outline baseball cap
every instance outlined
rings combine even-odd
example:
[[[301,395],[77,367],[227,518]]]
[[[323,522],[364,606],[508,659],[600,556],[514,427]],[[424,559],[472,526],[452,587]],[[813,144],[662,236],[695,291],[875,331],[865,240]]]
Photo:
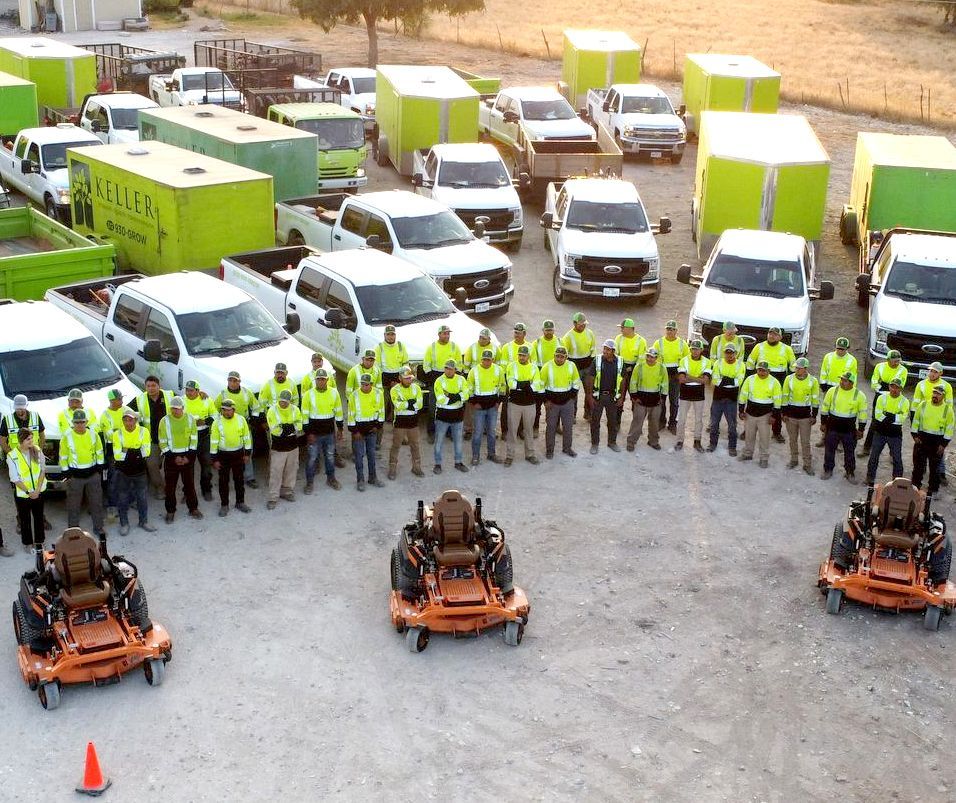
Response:
[[[137,419],[139,418],[138,413],[128,406],[123,408],[122,413],[122,418],[132,418]]]
[[[74,411],[72,418],[72,422],[87,422],[87,415],[85,411],[81,409]]]
[[[942,385],[938,385],[933,387],[932,392],[933,395],[945,395],[945,390]]]
[[[891,379],[888,384],[892,387],[894,385],[903,388],[903,382],[901,378],[897,376]]]
[[[122,392],[118,389],[114,388],[107,392],[107,399],[111,401],[122,398]]]
[[[231,399],[227,398],[222,400],[221,404],[221,408],[230,408],[230,409],[235,407],[235,402]]]
[[[731,352],[736,354],[737,350],[736,345],[732,343],[728,343],[724,348],[724,352]]]
[[[198,381],[194,380],[188,380],[185,384],[185,389],[199,391],[200,387]]]
[[[15,409],[25,409],[28,405],[28,400],[26,396],[22,394],[17,394],[14,398],[13,403]]]
[[[525,324],[521,322],[516,322],[513,328],[514,331],[525,332],[528,330]]]
[[[367,373],[363,373],[360,377],[360,384],[372,384],[372,379],[371,375]],[[290,396],[291,398],[291,393]]]
[[[658,355],[658,349],[652,347],[646,350],[646,356],[651,356],[656,358]]]
[[[943,367],[941,363],[937,361],[935,361],[928,366],[928,370],[933,370],[943,374]]]
[[[407,378],[414,378],[414,372],[410,366],[404,365],[400,373],[400,378],[404,379]]]
[[[486,328],[482,328],[478,334],[479,338],[486,338],[491,339],[491,333],[490,329]]]
[[[634,320],[631,318],[626,318],[622,320],[620,326],[623,328],[634,328],[635,326]]]
[[[185,404],[183,398],[179,396],[173,396],[170,402],[170,408],[185,409]]]
[[[835,344],[836,348],[848,349],[850,344],[849,343],[849,339],[845,337],[840,337],[836,339]]]
[[[698,339],[694,339],[690,341],[689,347],[695,349],[703,349],[703,344],[702,340]]]
[[[240,380],[241,378],[239,372],[235,371],[230,371],[227,376],[227,379],[231,379]]]
[[[328,379],[329,376],[327,371],[321,367],[315,372],[315,376],[316,380],[321,379]]]
[[[609,348],[616,351],[616,345],[613,339],[608,339],[603,342],[602,346],[605,348]]]
[[[451,359],[448,359],[444,364],[444,368],[456,368],[457,370],[457,364],[455,360]]]
[[[765,360],[761,360],[756,363],[756,369],[764,369],[769,370],[769,362]]]
[[[897,359],[901,359],[901,353],[897,350],[890,350],[887,355],[887,359],[890,360]]]
[[[573,323],[587,323],[587,318],[583,312],[578,312],[573,315],[571,319]]]
[[[324,359],[323,355],[319,352],[314,352],[311,356],[311,360],[320,360],[324,361]]]
[[[82,400],[83,396],[82,392],[78,389],[74,388],[69,391],[67,396],[68,400]]]
[[[780,327],[775,326],[768,328],[768,334],[773,334],[782,335],[782,331]]]
[[[555,350],[555,354],[561,354],[566,356],[568,352],[567,353],[567,348],[563,346],[558,346]]]
[[[274,372],[287,372],[287,368],[286,364],[282,362],[279,362],[275,364]]]
[[[376,355],[374,350],[370,349],[366,349],[363,353],[363,359],[370,358],[374,359]]]
[[[286,389],[279,392],[278,397],[279,401],[283,401],[292,402],[292,394],[290,390]]]
[[[667,321],[665,325],[665,329],[672,329],[676,330],[678,327],[677,321],[673,319]]]
[[[481,359],[494,359],[494,355],[492,351],[487,349],[481,351]],[[520,352],[520,347],[519,350]]]
[[[840,375],[840,379],[848,381],[852,383],[856,381],[856,375],[851,371],[846,371]]]
[[[447,325],[442,324],[438,329],[438,333],[440,334],[445,333],[449,333],[453,330]]]
[[[736,331],[736,324],[732,321],[725,321],[722,328],[723,332]]]
[[[530,350],[527,345],[522,345],[518,347],[517,352],[520,355],[530,355]]]
[[[555,328],[555,324],[553,320],[548,319],[543,321],[542,328],[544,330],[552,330]]]
[[[799,357],[795,362],[795,368],[803,368],[808,369],[810,366],[810,361],[804,357]]]
[[[390,324],[385,326],[384,331],[385,334],[394,333],[396,333],[396,327]]]

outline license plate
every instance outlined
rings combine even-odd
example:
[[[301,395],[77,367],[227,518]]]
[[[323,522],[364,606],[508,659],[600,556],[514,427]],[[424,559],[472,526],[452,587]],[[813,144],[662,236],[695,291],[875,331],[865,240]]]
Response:
[[[609,298],[616,297],[620,296],[620,288],[603,288],[603,296]]]
[[[490,235],[484,235],[481,239],[482,239],[482,241],[486,243],[490,243],[491,239]]]
[[[662,156],[662,151],[651,151],[650,155],[652,159],[653,158],[661,158]]]
[[[483,313],[489,311],[490,307],[490,302],[480,302],[475,305],[475,313]]]
[[[928,374],[928,369],[922,369],[918,371],[918,378],[921,380],[927,378]]]

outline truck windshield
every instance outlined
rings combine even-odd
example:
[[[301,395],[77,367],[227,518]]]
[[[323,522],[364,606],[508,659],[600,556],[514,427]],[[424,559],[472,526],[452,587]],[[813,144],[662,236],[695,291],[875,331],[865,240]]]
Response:
[[[573,119],[577,116],[569,103],[562,98],[550,100],[540,101],[521,101],[523,119],[534,121],[545,121]]]
[[[444,211],[432,215],[416,217],[393,218],[392,222],[397,241],[404,249],[428,249],[468,242],[475,238],[465,224],[452,211]]]
[[[283,341],[286,336],[275,320],[257,303],[251,300],[232,307],[209,311],[181,314],[176,316],[187,352],[194,356],[225,356],[266,347]]]
[[[719,254],[714,261],[705,282],[706,286],[725,292],[781,298],[798,298],[804,296],[804,274],[802,264],[796,260],[779,260],[751,259],[729,254]]]
[[[622,113],[661,114],[665,114],[669,115],[673,114],[673,110],[668,100],[662,97],[641,97],[631,96],[623,98],[622,107]]]
[[[76,387],[82,390],[95,390],[121,381],[122,375],[97,341],[90,336],[69,342],[43,348],[8,352],[0,355],[0,377],[7,397],[22,393],[32,400],[56,398],[67,394],[69,390]]]
[[[110,113],[112,120],[112,125],[114,129],[129,130],[136,130],[138,127],[138,115],[139,109],[135,108],[117,108],[115,107],[110,109]]]
[[[430,278],[422,276],[404,282],[380,286],[376,285],[355,287],[359,305],[363,310],[366,321],[369,325],[406,324],[445,317],[452,314],[454,310],[448,298]]]
[[[376,81],[375,77],[352,77],[352,83],[355,94],[374,94],[376,91],[375,83]]]
[[[208,72],[210,73],[189,74],[182,77],[182,90],[187,91],[211,89],[209,90],[233,90],[234,87],[229,79],[224,73],[216,72]]]
[[[65,169],[67,165],[66,151],[68,148],[93,146],[103,144],[99,139],[92,141],[87,141],[64,143],[53,143],[42,146],[42,153],[43,165],[45,170]]]
[[[300,130],[315,134],[318,138],[317,146],[319,151],[324,151],[342,149],[358,149],[364,145],[364,133],[363,122],[359,119],[321,119],[306,119],[297,121],[295,127]]]
[[[647,232],[649,227],[643,207],[638,203],[608,203],[577,200],[572,200],[565,223],[566,227],[585,231],[616,232],[630,234]]]
[[[488,162],[457,162],[443,161],[439,170],[439,174],[437,183],[441,186],[454,187],[469,187],[476,188],[483,187],[496,188],[510,185],[511,181],[500,161]]]
[[[929,303],[956,304],[956,267],[949,265],[934,266],[901,261],[896,261],[891,268],[885,284],[884,294]]]

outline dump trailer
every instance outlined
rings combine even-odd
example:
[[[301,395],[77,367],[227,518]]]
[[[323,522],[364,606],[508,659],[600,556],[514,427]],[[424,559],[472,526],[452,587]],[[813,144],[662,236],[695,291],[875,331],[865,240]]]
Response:
[[[44,37],[23,36],[0,39],[0,70],[32,82],[36,85],[37,101],[39,105],[56,108],[79,107],[85,96],[96,91],[96,57],[90,51]]]
[[[296,74],[318,77],[322,70],[321,54],[248,41],[242,38],[231,39],[202,40],[194,42],[194,58],[196,67],[217,67],[227,73],[238,86],[292,86],[292,76]],[[261,72],[262,79],[256,84],[247,79],[255,73],[249,71],[273,71],[270,83],[265,83],[265,73]],[[244,73],[247,80],[240,80]]]
[[[685,120],[688,132],[698,133],[701,113],[707,110],[752,112],[774,114],[778,109],[780,82],[781,74],[751,56],[706,54],[688,54],[685,62],[683,82],[683,101],[686,107]]]
[[[144,109],[139,112],[140,141],[152,140],[169,144],[273,176],[274,201],[315,193],[317,186],[316,157],[317,135],[231,109],[212,105]]]
[[[100,87],[104,91],[125,90],[148,96],[148,80],[151,75],[163,73],[170,73],[174,70],[186,66],[186,57],[174,52],[160,52],[120,43],[81,44],[82,48],[93,52],[96,56],[96,66]]]
[[[154,275],[184,270],[217,268],[223,254],[230,253],[237,247],[252,250],[274,245],[274,199],[271,176],[160,142],[148,142],[68,149],[74,231],[99,241],[115,244],[119,268]]]
[[[0,138],[13,138],[22,129],[38,127],[38,110],[36,85],[30,81],[5,72],[0,72]]]
[[[440,143],[453,142],[476,142],[478,138],[478,117],[479,93],[447,66],[379,65],[376,78],[376,117],[379,131],[378,136],[376,160],[382,166],[390,162],[401,175],[411,176],[414,166],[414,152]]]
[[[588,90],[607,87],[616,83],[635,84],[640,82],[642,59],[641,47],[625,32],[569,29],[564,31],[564,46],[562,70],[562,79],[568,88],[568,99],[577,110],[584,107]]]
[[[64,283],[109,276],[113,275],[115,267],[115,250],[112,245],[96,244],[30,206],[0,209],[0,297],[21,301],[42,299],[46,290]]]
[[[484,77],[478,75],[456,67],[451,67],[450,69],[483,97],[487,97],[497,95],[501,88],[501,79]]]
[[[841,240],[846,244],[860,244],[862,270],[868,263],[866,253],[874,243],[874,235],[887,229],[899,227],[946,232],[956,232],[956,147],[944,136],[902,135],[875,133],[858,133],[849,201],[843,208],[840,221]]]
[[[696,169],[695,192],[692,204],[692,234],[696,239],[699,258],[706,258],[722,231],[735,228],[785,232],[802,236],[816,249],[820,245],[825,210],[830,159],[806,119],[802,116],[705,111],[702,115]]]

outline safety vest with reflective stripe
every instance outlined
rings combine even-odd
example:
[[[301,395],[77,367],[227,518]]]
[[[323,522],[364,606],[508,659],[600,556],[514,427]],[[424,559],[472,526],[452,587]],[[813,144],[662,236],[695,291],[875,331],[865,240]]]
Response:
[[[683,373],[689,378],[698,378],[704,375],[712,375],[711,361],[706,357],[702,357],[695,361],[689,354],[681,360],[678,367],[678,374]]]
[[[337,423],[342,423],[344,415],[340,397],[338,391],[327,385],[327,389],[323,391],[315,387],[308,390],[303,397],[303,404],[301,410],[302,416],[309,419],[320,420],[334,419]]]
[[[68,408],[59,414],[58,421],[60,432],[65,432],[72,429],[73,417],[76,411]],[[98,419],[95,413],[90,409],[81,407],[76,410],[82,410],[87,414],[87,428],[98,432]]]
[[[151,423],[151,414],[148,394],[144,392],[137,396],[137,410],[139,414],[141,422],[147,429],[150,429]],[[161,390],[160,393],[165,403],[165,408],[168,413],[173,395],[172,391],[168,390]]]
[[[47,482],[42,461],[38,462],[27,459],[25,455],[17,448],[13,448],[7,459],[14,459],[17,465],[20,477],[19,481],[27,487],[27,491],[22,490],[19,485],[15,485],[16,496],[20,498],[28,498],[31,492],[37,492],[42,493],[46,488]]]
[[[947,402],[953,402],[953,388],[948,382],[941,378],[933,382],[927,378],[918,382],[914,389],[913,398],[914,409],[917,403],[925,401],[930,403],[932,396],[932,392],[935,387],[942,386],[944,390],[944,400]]]
[[[476,341],[463,354],[463,366],[465,370],[469,370],[480,362],[482,352],[488,350],[492,352],[492,359],[495,360],[498,352],[490,341],[486,346]]]
[[[215,409],[212,400],[198,395],[192,399],[184,395],[183,398],[186,412],[194,418],[196,425],[198,431],[205,431],[208,427],[207,420],[214,415]]]
[[[500,365],[493,363],[486,369],[480,363],[473,366],[470,370],[467,377],[470,396],[494,396],[503,395],[506,389],[505,374]]]
[[[556,336],[552,336],[549,340],[542,336],[535,340],[532,344],[532,352],[533,360],[540,368],[553,359],[554,353],[558,346],[562,345],[561,340]]]
[[[578,332],[572,328],[562,337],[562,343],[568,351],[568,355],[570,359],[583,359],[595,356],[595,336],[593,332],[590,328],[585,328],[582,332]]]
[[[890,382],[894,379],[899,379],[901,387],[905,387],[908,375],[908,369],[901,363],[895,368],[891,367],[888,362],[883,362],[876,365],[871,376],[871,388],[875,391],[888,389]]]
[[[384,397],[382,391],[377,387],[373,386],[368,393],[358,389],[349,396],[348,413],[348,424],[351,428],[356,424],[378,421],[384,424]]]
[[[781,409],[781,384],[776,378],[770,375],[762,378],[756,373],[744,379],[738,398],[738,405],[745,405],[748,401],[758,405],[772,405],[774,409]]]
[[[944,440],[951,440],[954,433],[954,413],[953,404],[944,400],[941,404],[937,405],[930,402],[922,402],[917,406],[912,427],[914,433],[921,432],[927,434],[942,436]]]
[[[112,433],[122,427],[122,421],[124,408],[122,404],[119,408],[115,409],[108,407],[100,414],[97,425],[97,429],[104,439],[104,445],[112,445]]]
[[[647,348],[646,340],[641,335],[636,334],[630,337],[626,337],[622,334],[618,334],[614,339],[617,354],[623,361],[626,365],[634,365],[642,358]]]
[[[165,416],[160,423],[159,432],[159,443],[162,453],[184,454],[189,451],[198,449],[198,432],[195,419],[185,411],[182,417],[174,420],[173,414]]]
[[[454,341],[450,340],[444,344],[438,341],[432,342],[426,349],[423,360],[423,370],[428,373],[442,372],[446,361],[454,360],[459,371],[462,366],[462,351]]]
[[[401,369],[409,360],[407,349],[400,341],[390,344],[383,340],[375,346],[376,358],[376,365],[380,367],[381,371],[387,373],[399,373]]]
[[[713,338],[710,344],[709,351],[710,360],[716,361],[722,358],[724,351],[728,345],[734,345],[736,349],[736,355],[741,364],[745,358],[745,342],[742,336],[736,335],[729,339],[726,338],[725,333]]]
[[[304,376],[301,383],[301,398],[304,399],[306,393],[310,390],[316,387],[315,371],[311,371]],[[327,374],[328,388],[335,389],[337,386],[334,369],[325,369]]]
[[[6,420],[8,444],[11,451],[19,446],[19,429],[24,428],[30,429],[35,435],[39,433],[39,429],[40,419],[37,413],[30,411],[28,417],[26,424],[16,417],[15,413],[10,413],[3,417]],[[35,445],[40,446],[37,442]]]
[[[91,428],[87,427],[86,431],[81,436],[72,428],[66,431],[60,441],[59,460],[61,469],[84,469],[104,464],[104,456],[102,443],[98,434],[94,432]]]
[[[654,393],[667,394],[669,381],[667,369],[659,360],[653,365],[648,364],[645,360],[636,365],[630,379],[629,390],[631,394],[644,393]]]
[[[747,362],[747,370],[755,370],[757,361],[767,361],[771,373],[781,373],[794,370],[795,356],[793,349],[782,341],[772,345],[764,341],[757,344],[751,352]]]
[[[258,395],[259,404],[261,408],[267,408],[278,401],[279,393],[283,390],[289,390],[292,395],[292,403],[298,405],[300,400],[298,386],[287,376],[286,380],[280,383],[273,377],[264,384]]]
[[[369,368],[367,368],[360,363],[356,364],[349,370],[346,380],[346,394],[349,395],[360,388],[360,376],[366,373],[370,375],[373,387],[382,387],[381,376],[381,369],[377,361]]]
[[[225,399],[229,399],[233,401],[235,408],[236,414],[244,418],[258,415],[260,411],[260,407],[257,399],[254,393],[250,390],[240,386],[239,391],[235,393],[226,388],[221,391],[214,400],[216,411],[221,411],[222,403]]]
[[[800,379],[794,374],[789,374],[785,379],[782,386],[782,407],[803,407],[818,408],[820,404],[820,381],[809,373],[804,379]]]
[[[839,383],[840,376],[847,371],[857,374],[857,361],[855,357],[848,352],[841,358],[835,351],[826,354],[823,358],[821,364],[819,381],[826,385],[835,385]]]
[[[290,403],[286,408],[282,408],[277,402],[268,409],[266,419],[270,433],[274,436],[278,436],[282,434],[283,425],[288,424],[292,424],[296,433],[302,432],[302,414],[299,408],[295,405]]]
[[[423,396],[421,388],[418,383],[413,381],[407,388],[402,382],[391,386],[390,395],[396,417],[405,417],[418,415],[423,406]],[[413,409],[408,410],[408,401],[414,401]]]
[[[141,457],[146,458],[150,456],[151,452],[150,433],[145,427],[138,425],[131,432],[123,426],[112,432],[111,440],[114,458],[118,463],[125,460],[127,452],[133,450],[139,450]]]
[[[598,356],[595,362],[595,374],[593,392],[593,396],[598,399],[600,392],[602,368],[604,363],[603,352],[602,355]],[[616,375],[614,391],[614,397],[621,393],[621,389],[623,362],[618,355],[614,360],[616,364]]]
[[[465,378],[457,374],[450,378],[443,374],[434,382],[433,390],[437,407],[452,410],[461,409],[469,397],[469,387]],[[449,398],[449,394],[458,394],[461,398],[456,402],[452,402]]]
[[[669,368],[677,368],[680,362],[684,357],[689,355],[689,347],[687,341],[680,337],[670,340],[665,337],[661,337],[654,343],[654,347],[658,351],[660,363]]]
[[[252,439],[248,424],[245,418],[236,412],[230,419],[220,414],[214,421],[211,434],[210,453],[214,455],[221,451],[233,452],[239,450],[252,451]]]
[[[829,389],[825,395],[821,410],[821,417],[832,416],[845,419],[856,419],[858,428],[864,426],[868,420],[869,412],[865,395],[855,387],[849,390],[844,389],[838,385]]]
[[[568,359],[560,366],[552,360],[548,362],[542,367],[540,374],[545,391],[560,392],[581,390],[581,383],[577,366]]]

